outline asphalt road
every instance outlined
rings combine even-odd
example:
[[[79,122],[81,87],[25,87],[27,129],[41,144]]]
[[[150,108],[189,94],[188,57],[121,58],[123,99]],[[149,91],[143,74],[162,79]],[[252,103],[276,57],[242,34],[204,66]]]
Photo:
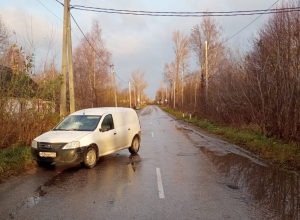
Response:
[[[299,176],[289,173],[283,173],[268,167],[234,146],[198,131],[195,127],[182,123],[171,117],[156,106],[149,106],[138,112],[142,129],[142,138],[141,147],[138,155],[132,156],[127,149],[101,158],[93,169],[86,169],[78,165],[67,165],[57,164],[52,169],[46,168],[37,168],[24,175],[11,179],[4,183],[0,184],[0,219],[205,219],[299,219]],[[291,182],[286,182],[292,180],[294,188],[281,193],[282,186],[286,187]],[[290,201],[280,202],[288,197]],[[291,201],[296,204],[291,207]],[[270,187],[275,189],[273,192]]]

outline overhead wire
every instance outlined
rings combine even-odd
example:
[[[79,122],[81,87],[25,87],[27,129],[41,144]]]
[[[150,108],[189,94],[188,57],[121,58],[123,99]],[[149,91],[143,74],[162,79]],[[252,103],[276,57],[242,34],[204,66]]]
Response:
[[[100,8],[75,5],[72,6],[73,8],[74,9],[86,11],[101,12],[105,13],[118,14],[132,15],[149,16],[173,17],[208,17],[206,16],[215,17],[219,17],[240,16],[259,15],[279,13],[296,12],[300,11],[300,7],[287,8],[277,9],[269,9],[278,2],[275,2],[270,8],[263,10],[240,11],[218,12],[164,12],[142,11],[124,10],[110,9]]]
[[[223,12],[225,11],[213,12],[206,11],[200,12],[166,12],[148,11],[143,11],[127,10],[123,10],[104,8],[93,7],[78,5],[71,5],[75,8],[93,9],[98,10],[112,11],[121,12],[143,13],[164,14],[214,14],[239,13],[248,13],[259,12],[274,11],[289,10],[296,9],[300,9],[300,7],[283,8],[279,9],[272,9],[254,10],[245,10],[235,11],[231,11]]]
[[[121,82],[128,84],[126,83],[129,83],[121,79],[117,73],[115,72],[114,72]]]
[[[57,2],[63,6],[65,5],[61,2],[57,0],[54,0]]]
[[[103,13],[116,14],[130,15],[141,16],[163,17],[224,17],[243,16],[261,15],[268,14],[275,14],[282,13],[299,12],[300,10],[300,9],[286,10],[285,12],[284,10],[271,12],[256,13],[242,14],[210,14],[196,15],[192,15],[184,14],[186,15],[168,14],[155,14],[137,13],[131,13],[108,11],[93,10],[87,9],[73,8],[75,9],[85,11],[90,11]]]
[[[110,67],[111,65],[106,62],[98,53],[87,38],[85,34],[84,34],[82,30],[73,16],[71,12],[70,14],[73,20],[84,37],[89,44],[90,46],[97,55],[104,63],[105,64]]]
[[[248,27],[263,15],[262,13],[261,15],[260,15],[256,18],[243,28],[235,34],[225,40],[224,43],[228,41],[240,33]],[[280,0],[277,0],[276,2],[269,7],[266,11],[267,12],[269,10],[273,10],[275,9],[271,9],[274,5],[278,3]]]
[[[83,35],[84,37],[95,52],[107,66],[111,67],[111,65],[106,62],[97,52],[91,44],[85,35],[82,30],[79,26],[72,14],[70,13],[71,16],[77,26]],[[38,0],[37,1],[42,5],[51,13],[62,22],[64,23],[65,22],[61,19],[46,6],[41,2]],[[115,73],[120,80],[121,81],[124,83],[129,83],[124,81],[119,77],[119,75]],[[79,41],[80,41],[79,37],[75,34],[73,30],[71,29],[73,33]],[[64,6],[64,4],[57,0],[54,0],[57,2],[63,6]],[[100,42],[103,47],[104,47],[103,43],[101,42]]]
[[[37,1],[42,5],[51,13],[63,23],[65,22],[61,19],[54,13],[46,6],[41,2],[38,0]],[[79,37],[75,34],[75,32],[71,29],[73,33],[79,41],[80,41]],[[63,5],[62,3],[56,0],[58,2]]]
[[[239,16],[260,15],[252,21],[242,29],[235,34],[228,38],[227,38],[225,42],[229,41],[231,39],[240,33],[248,27],[264,14],[285,13],[296,12],[300,12],[300,7],[287,8],[275,9],[270,9],[280,0],[277,0],[274,4],[267,9],[263,10],[257,10],[239,11],[217,12],[207,12],[209,11],[203,12],[166,12],[144,11],[126,10],[122,10],[103,8],[92,7],[77,5],[72,5],[72,8],[78,10],[98,12],[116,14],[134,15],[151,16],[174,17],[204,17],[208,16],[213,17],[235,16]],[[110,66],[96,51],[86,37],[77,23],[72,14],[71,13],[72,18],[83,35],[87,41],[100,58],[104,61],[106,65]],[[128,83],[124,81],[115,73],[120,80],[124,83]],[[62,3],[57,0],[54,0],[59,3],[63,5]]]
[[[71,13],[70,14],[73,20],[79,29],[86,40],[89,44],[90,46],[97,55],[107,66],[111,67],[111,65],[106,62],[98,53],[87,38],[80,27],[75,19]],[[129,83],[127,82],[126,82],[120,78],[116,72],[114,72],[116,75],[120,80],[121,81],[124,83]]]

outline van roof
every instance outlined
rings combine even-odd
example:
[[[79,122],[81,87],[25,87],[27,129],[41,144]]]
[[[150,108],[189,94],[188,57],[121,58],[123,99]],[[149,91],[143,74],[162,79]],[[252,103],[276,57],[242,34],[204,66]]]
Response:
[[[83,109],[75,112],[70,115],[103,115],[107,113],[122,112],[134,111],[134,110],[130,108],[116,107],[103,107],[99,108],[95,108]]]

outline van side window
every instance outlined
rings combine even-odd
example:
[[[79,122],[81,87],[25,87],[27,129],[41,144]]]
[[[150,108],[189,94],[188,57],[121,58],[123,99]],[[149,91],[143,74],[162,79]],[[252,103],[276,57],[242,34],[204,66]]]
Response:
[[[101,127],[105,126],[109,126],[110,128],[111,129],[109,130],[114,129],[114,125],[112,115],[110,114],[108,115],[106,115],[102,122]]]

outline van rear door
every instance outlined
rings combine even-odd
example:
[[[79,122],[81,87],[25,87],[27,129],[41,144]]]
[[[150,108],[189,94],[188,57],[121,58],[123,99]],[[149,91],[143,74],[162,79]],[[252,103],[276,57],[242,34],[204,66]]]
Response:
[[[128,111],[124,112],[124,114],[126,121],[127,131],[128,129],[127,142],[130,146],[133,139],[133,138],[137,133],[138,135],[139,126],[138,117],[135,111],[133,109],[132,111]]]

